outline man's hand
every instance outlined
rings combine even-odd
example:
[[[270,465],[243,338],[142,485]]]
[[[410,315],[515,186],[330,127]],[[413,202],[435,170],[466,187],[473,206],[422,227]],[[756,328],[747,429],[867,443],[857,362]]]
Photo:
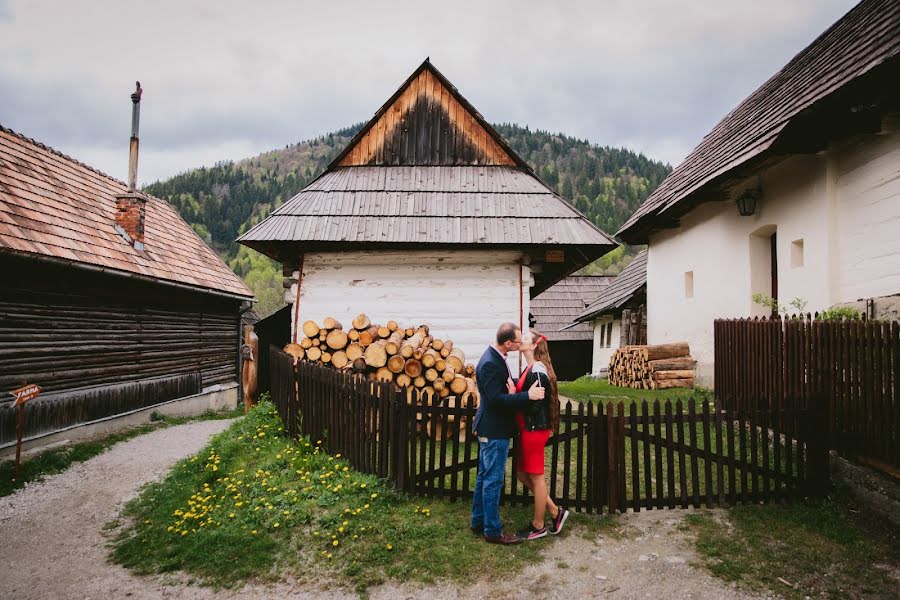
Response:
[[[544,399],[545,395],[545,388],[541,387],[540,378],[528,389],[528,395],[530,400],[535,401]]]
[[[508,378],[506,383],[507,389],[507,393],[512,394],[516,393],[516,388],[511,378]]]

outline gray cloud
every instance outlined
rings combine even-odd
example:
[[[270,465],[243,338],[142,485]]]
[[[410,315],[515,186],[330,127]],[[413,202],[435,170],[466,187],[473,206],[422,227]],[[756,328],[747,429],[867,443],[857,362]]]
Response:
[[[763,0],[753,3],[705,0],[684,4],[663,1],[546,3],[537,1],[463,2],[433,6],[418,2],[250,3],[231,0],[208,4],[167,1],[146,5],[108,0],[93,2],[0,1],[0,122],[122,178],[127,164],[119,155],[127,145],[131,93],[135,78],[143,83],[141,179],[147,181],[222,159],[235,159],[310,137],[369,118],[426,55],[490,121],[514,122],[574,135],[604,145],[625,146],[676,164],[720,118],[853,5],[847,0]]]

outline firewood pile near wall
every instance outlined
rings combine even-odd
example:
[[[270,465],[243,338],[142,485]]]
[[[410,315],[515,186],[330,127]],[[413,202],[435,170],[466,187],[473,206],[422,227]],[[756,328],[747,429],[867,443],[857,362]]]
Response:
[[[392,382],[400,388],[407,388],[443,398],[475,391],[475,366],[465,362],[465,354],[450,341],[433,337],[427,325],[404,328],[392,320],[383,325],[372,324],[368,316],[361,313],[351,322],[351,327],[345,330],[343,324],[331,317],[326,317],[320,324],[309,319],[301,325],[303,335],[298,342],[286,345],[284,351],[297,359],[328,365],[339,370],[347,370],[366,375],[373,380]]]
[[[696,362],[690,355],[688,342],[679,342],[670,344],[654,345],[635,345],[619,348],[611,357],[609,367],[609,383],[615,386],[644,389],[692,388],[694,384],[694,369]]]

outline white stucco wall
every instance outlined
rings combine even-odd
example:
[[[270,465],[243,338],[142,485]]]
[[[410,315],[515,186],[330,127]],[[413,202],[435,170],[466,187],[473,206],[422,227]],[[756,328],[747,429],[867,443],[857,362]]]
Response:
[[[687,340],[698,363],[697,377],[700,385],[713,385],[713,319],[765,315],[768,311],[752,303],[753,292],[769,293],[768,235],[777,232],[778,301],[785,305],[798,296],[808,302],[806,310],[811,312],[859,298],[900,293],[900,134],[896,131],[814,155],[793,157],[760,173],[734,192],[759,184],[764,193],[756,215],[740,217],[732,197],[722,202],[704,203],[683,218],[678,228],[656,232],[651,236],[648,259],[648,342],[652,344]],[[803,239],[803,266],[792,266],[791,245]],[[693,298],[685,297],[685,275],[693,272]]]
[[[593,345],[592,374],[596,376],[608,369],[610,359],[612,355],[619,346],[621,321],[610,316],[606,316],[593,321],[594,332]],[[603,330],[603,326],[612,322],[612,329],[610,343],[610,347],[606,347],[606,342],[605,338],[601,338]]]
[[[465,352],[467,362],[477,363],[481,354],[494,339],[497,327],[504,321],[519,322],[519,277],[520,253],[488,251],[411,251],[407,252],[356,252],[307,254],[304,260],[299,311],[299,323],[311,319],[321,324],[324,316],[333,316],[349,329],[353,317],[364,311],[374,323],[383,324],[392,319],[405,327],[428,323],[433,336],[452,341]],[[529,288],[534,282],[526,265],[523,269],[524,290],[522,294],[524,321],[526,325],[529,308]],[[297,294],[296,283],[286,294],[286,300],[293,304]],[[509,362],[514,371],[518,366],[518,353],[510,353]]]

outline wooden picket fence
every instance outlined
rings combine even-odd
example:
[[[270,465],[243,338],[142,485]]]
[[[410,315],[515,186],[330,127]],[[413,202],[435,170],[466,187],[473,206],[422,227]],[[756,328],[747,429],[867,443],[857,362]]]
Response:
[[[824,420],[820,412],[806,408],[728,411],[716,409],[706,401],[598,405],[566,403],[562,408],[559,432],[551,437],[545,452],[550,495],[578,512],[596,513],[661,508],[712,506],[745,502],[776,501],[822,494],[828,487],[828,470]],[[399,490],[422,496],[455,499],[471,498],[478,462],[478,442],[470,427],[477,409],[471,395],[450,401],[316,365],[302,363],[293,367],[289,356],[271,348],[272,394],[289,436],[307,436],[348,459],[355,469],[387,478]],[[514,476],[516,464],[514,443],[502,498],[503,503],[527,504],[533,501]]]
[[[845,457],[861,461],[896,475],[900,472],[900,323],[867,321],[818,321],[813,314],[797,318],[715,320],[714,329],[715,353],[715,396],[718,403],[730,410],[782,409],[792,403],[821,409],[826,415],[829,446]]]

